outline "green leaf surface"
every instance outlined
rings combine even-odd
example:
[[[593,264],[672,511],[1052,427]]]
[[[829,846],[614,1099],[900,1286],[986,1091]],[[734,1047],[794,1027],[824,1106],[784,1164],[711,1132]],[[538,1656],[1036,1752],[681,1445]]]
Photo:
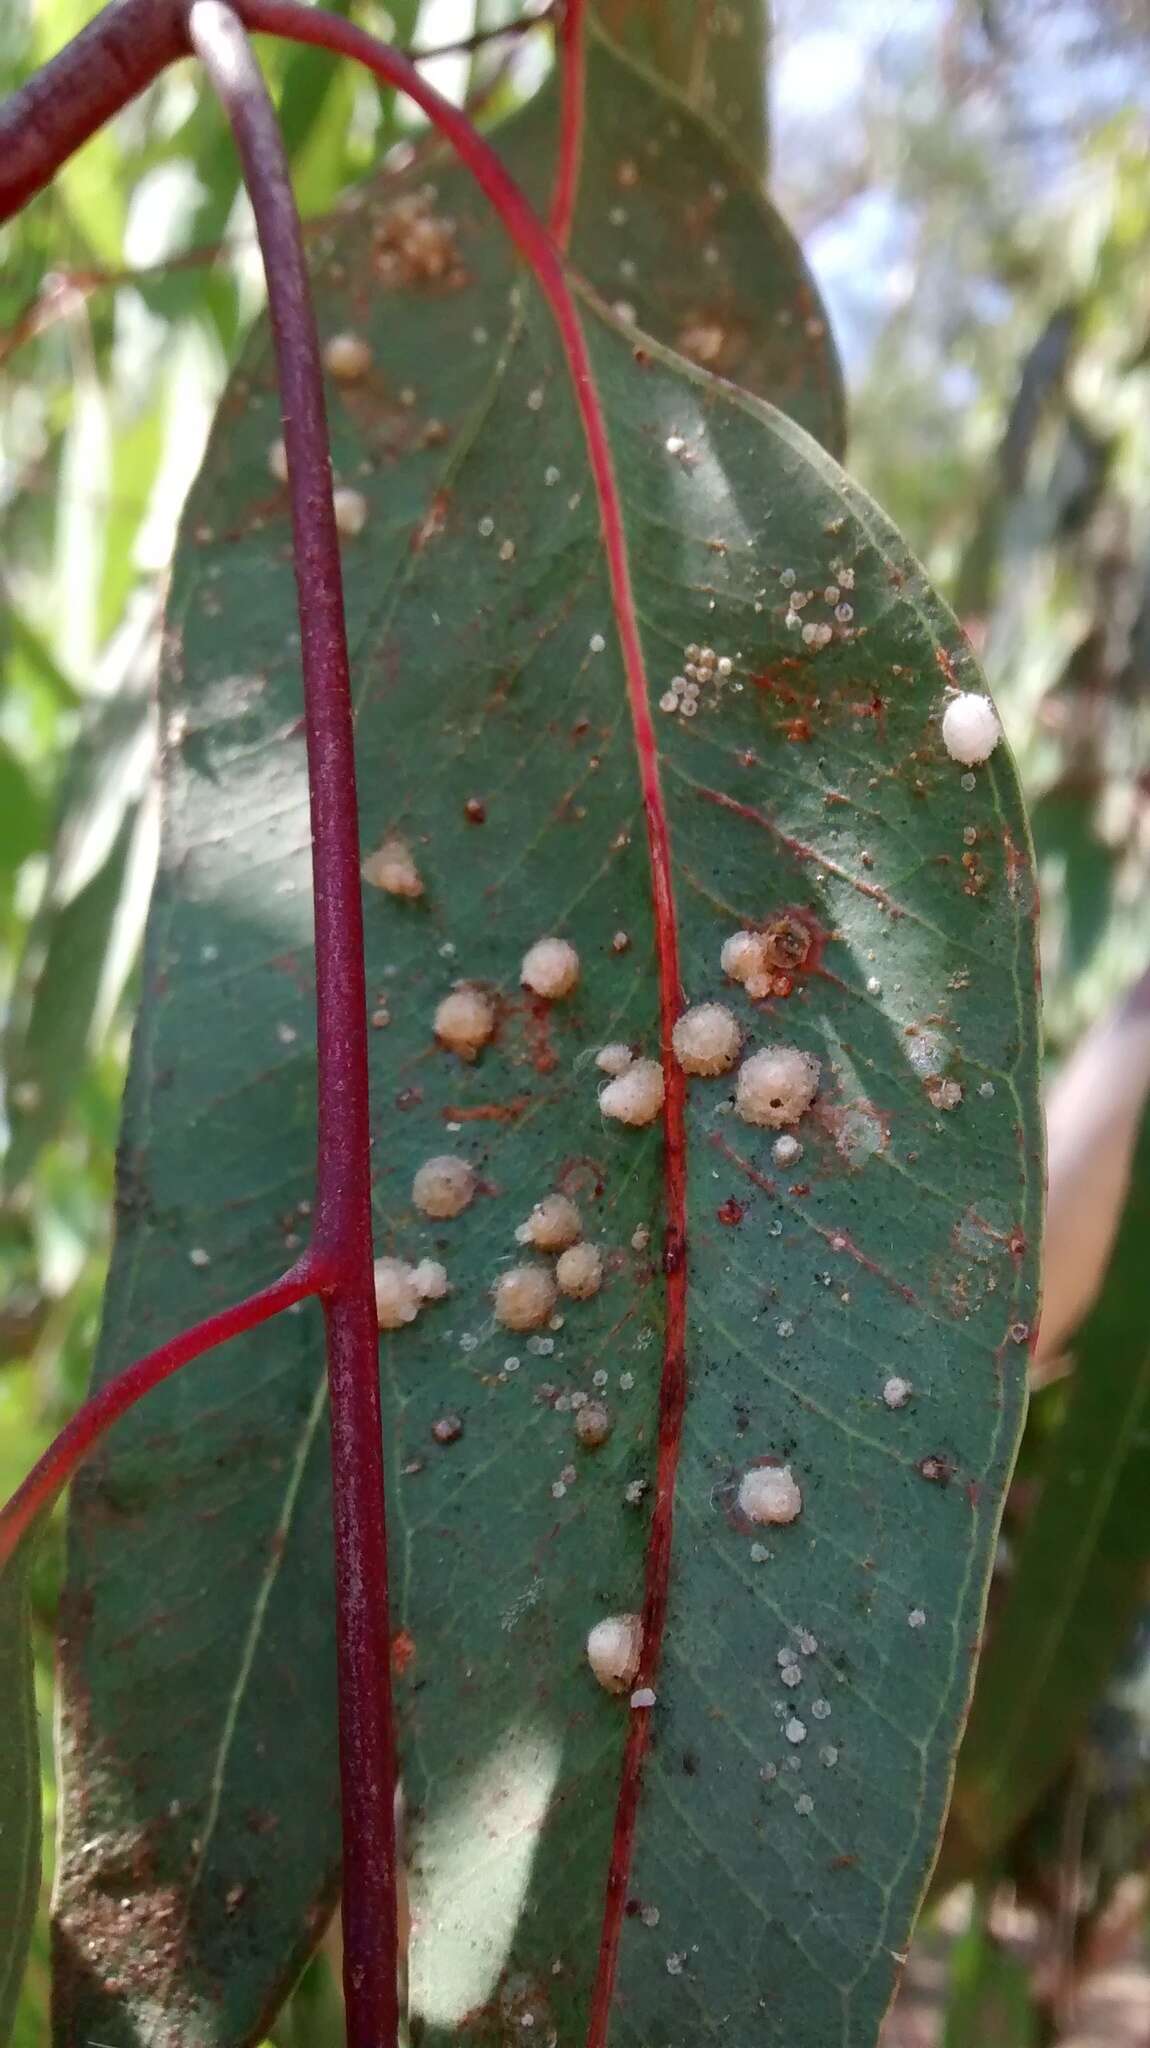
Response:
[[[708,116],[753,169],[764,175],[768,156],[768,87],[769,9],[765,0],[747,0],[739,6],[699,5],[697,0],[599,0],[598,13],[621,47],[645,61],[660,77],[679,88],[695,110]]]
[[[757,179],[725,145],[720,131],[679,96],[620,55],[600,32],[588,45],[588,109],[578,204],[571,244],[572,262],[611,307],[693,362],[778,405],[839,457],[846,437],[842,376],[822,305],[796,239],[764,195]],[[552,84],[500,134],[500,149],[511,169],[541,208],[545,206],[555,149],[555,88]]]
[[[0,1572],[0,1806],[0,2048],[10,2037],[38,1898],[40,1865],[40,1758],[36,1727],[29,1611],[26,1597],[26,1545]]]
[[[650,686],[656,705],[695,642],[731,661],[691,718],[655,710],[686,994],[728,1001],[751,1045],[791,1040],[822,1061],[822,1088],[785,1173],[766,1133],[731,1115],[731,1079],[692,1082],[688,1106],[688,1403],[679,1454],[667,1627],[612,1998],[611,2043],[873,2041],[935,1848],[1022,1394],[1039,1174],[1031,881],[1019,797],[1006,753],[966,778],[939,741],[944,671],[977,683],[960,635],[879,513],[784,415],[689,367],[585,297],[583,314],[614,447]],[[315,251],[324,331],[368,334],[374,370],[331,396],[336,473],[366,497],[367,523],[344,557],[358,697],[364,851],[403,831],[427,885],[415,903],[367,891],[379,1251],[445,1263],[453,1292],[382,1344],[399,1705],[415,1919],[410,1992],[425,2044],[585,2038],[630,1710],[594,1685],[583,1652],[592,1624],[642,1604],[664,1345],[662,1133],[605,1121],[593,1055],[609,1039],[659,1049],[650,881],[631,728],[583,442],[551,323],[471,193],[444,173],[414,239],[391,198],[370,198]],[[58,2035],[128,2048],[161,2028],[194,2044],[251,2042],[295,1973],[335,1893],[338,1857],[327,1453],[319,1318],[304,1310],[162,1388],[95,1459],[75,1489],[64,1649]],[[281,1269],[305,1231],[313,1130],[309,838],[285,496],[266,471],[278,409],[263,341],[228,395],[188,517],[171,610],[166,833],[122,1143],[119,1230],[97,1375]],[[514,1337],[493,1322],[489,1293],[535,1200],[563,1186],[604,1254],[605,1285],[548,1330]],[[726,936],[783,917],[802,951],[790,992],[756,1006],[719,971]],[[474,1065],[435,1045],[433,1010],[459,977],[497,998],[497,1036]],[[733,1506],[741,1474],[774,1456],[801,1476],[804,1512],[791,1528],[750,1531]],[[481,1188],[464,1216],[434,1225],[412,1208],[413,1169],[444,1150],[471,1160]],[[526,946],[556,931],[579,948],[578,992],[549,1008],[518,985]],[[602,1393],[615,1426],[595,1453],[576,1443],[572,1396]],[[593,81],[587,151],[618,147]],[[904,1408],[882,1400],[889,1375],[914,1383]]]
[[[970,1721],[960,1754],[952,1813],[940,1875],[948,1881],[981,1867],[1007,1843],[1070,1755],[1088,1714],[1117,1665],[1145,1590],[1150,1541],[1145,1505],[1150,1481],[1150,1363],[1145,1275],[1150,1228],[1150,1118],[1143,1127],[1132,1168],[1129,1197],[1101,1294],[1073,1344],[1074,1378],[1062,1421],[1046,1452],[1038,1496],[980,1670]]]

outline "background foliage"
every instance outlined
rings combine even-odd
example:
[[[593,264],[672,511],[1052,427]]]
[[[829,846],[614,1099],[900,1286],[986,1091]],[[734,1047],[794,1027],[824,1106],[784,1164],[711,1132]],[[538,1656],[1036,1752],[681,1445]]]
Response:
[[[1146,151],[1150,50],[1120,9],[942,0],[910,8],[838,5],[780,10],[771,58],[773,186],[826,288],[852,382],[849,465],[900,525],[980,646],[1027,784],[1042,877],[1048,1049],[1056,1065],[1146,966],[1150,617],[1150,152]],[[0,963],[6,1074],[0,1257],[0,1484],[7,1493],[81,1392],[91,1355],[107,1250],[113,1152],[139,942],[156,843],[152,694],[159,616],[175,525],[223,381],[262,295],[231,153],[189,70],[180,68],[87,149],[0,245]],[[1142,1637],[1132,1630],[1148,1549],[1132,1472],[1055,1377],[1035,1402],[1004,1551],[1003,1598],[1042,1580],[1028,1546],[1030,1508],[1046,1477],[1088,1468],[1127,1509],[1116,1530],[1128,1588],[1086,1702],[1054,1661],[1043,1717],[1039,1805],[1010,1815],[983,1850],[952,1837],[943,1872],[978,1883],[942,1901],[891,2030],[954,2043],[1038,2041],[1085,2025],[1108,1971],[1140,1953],[1147,1807]],[[382,153],[418,147],[419,131],[349,68],[277,48],[266,53],[305,212],[318,215]],[[1081,1355],[1128,1384],[1146,1367],[1140,1265],[1121,1244]],[[545,32],[437,64],[437,82],[495,113],[529,91],[549,59]],[[24,0],[0,21],[0,91],[18,82],[87,18],[87,0]],[[406,0],[357,17],[404,43],[428,47],[476,25],[466,3]],[[337,2000],[323,1959],[312,1968],[276,2031],[284,2047],[338,2038]],[[59,1552],[45,1545],[33,1584],[45,1705]],[[20,2048],[45,2038],[46,1935],[40,1932],[16,2032]],[[1145,1994],[1136,1973],[1106,2035],[1115,2040]],[[959,1815],[978,1794],[959,1772]],[[51,1829],[51,1757],[43,1761]]]

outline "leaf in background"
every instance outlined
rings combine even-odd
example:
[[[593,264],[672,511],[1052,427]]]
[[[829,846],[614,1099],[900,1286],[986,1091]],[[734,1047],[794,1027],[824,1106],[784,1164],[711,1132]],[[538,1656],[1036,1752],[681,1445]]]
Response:
[[[0,1573],[0,1770],[0,2048],[8,2041],[18,2001],[24,1964],[38,1899],[40,1864],[40,1761],[33,1690],[33,1670],[26,1582],[26,1544]]]
[[[604,25],[621,47],[642,60],[665,81],[677,87],[695,110],[705,115],[760,177],[765,176],[768,162],[768,81],[769,9],[766,0],[748,0],[737,6],[699,5],[697,0],[599,0],[598,11]]]
[[[1040,2026],[1032,1998],[1030,1979],[1024,1963],[990,1930],[987,1900],[976,1896],[971,1925],[955,1942],[950,1961],[950,1976],[942,2048],[1037,2048]]]
[[[1032,805],[1030,816],[1044,896],[1049,898],[1043,929],[1044,982],[1054,978],[1078,987],[1106,941],[1116,887],[1120,879],[1119,851],[1101,832],[1100,804],[1104,780],[1102,773],[1081,772],[1084,764],[1078,759],[1078,775],[1049,788]]]
[[[0,648],[3,660],[3,698],[6,716],[15,713],[15,699],[37,738],[42,739],[45,721],[61,711],[75,708],[78,701],[75,689],[54,661],[40,636],[21,615],[9,593],[5,590],[3,610],[0,614]]]
[[[730,1111],[731,1081],[692,1082],[688,1105],[689,1380],[659,1699],[626,1893],[648,1910],[622,1921],[612,2041],[754,2037],[768,1995],[778,2032],[802,2048],[875,2034],[935,1847],[1020,1406],[1038,1193],[1032,907],[1024,825],[1008,760],[966,778],[940,747],[941,670],[976,679],[955,628],[873,505],[786,419],[673,358],[586,299],[586,322],[618,460],[637,598],[656,705],[696,641],[731,663],[690,718],[655,709],[687,994],[730,1002],[751,1044],[792,1039],[823,1060],[822,1090],[790,1169]],[[331,394],[337,473],[365,495],[367,527],[346,551],[366,848],[402,829],[427,883],[417,904],[369,892],[379,1250],[444,1260],[453,1294],[383,1345],[402,1752],[413,1842],[412,2003],[429,2044],[586,2034],[629,1712],[594,1686],[583,1652],[593,1622],[641,1604],[658,1431],[665,1306],[661,1133],[604,1122],[593,1055],[606,1040],[659,1043],[650,884],[633,744],[583,443],[552,327],[474,195],[450,172],[411,207],[389,185],[315,250],[324,330],[368,335],[374,370]],[[166,1386],[76,1485],[63,1645],[65,1790],[58,1923],[60,2035],[124,2047],[158,2022],[200,2044],[252,2041],[323,1925],[338,1873],[327,1447],[319,1319],[305,1311]],[[309,836],[284,495],[267,474],[279,414],[264,342],[229,393],[189,513],[172,602],[169,705],[186,723],[168,759],[167,833],[122,1141],[119,1227],[98,1378],[166,1330],[280,1270],[304,1230],[313,1130]],[[546,1332],[514,1336],[493,1324],[489,1294],[533,1202],[560,1183],[605,1254],[605,1286]],[[748,920],[794,954],[793,991],[757,1008],[720,976],[720,944]],[[459,1065],[432,1040],[434,1006],[461,976],[494,991],[500,1028],[481,1061]],[[805,1489],[801,1520],[758,1541],[733,1509],[740,1475],[766,1457],[791,1459]],[[432,1225],[411,1207],[413,1169],[447,1149],[474,1163],[481,1192],[455,1223]],[[558,929],[580,949],[578,994],[549,1009],[518,986],[525,947]],[[614,102],[633,88],[597,49],[586,141],[617,163]],[[576,1442],[574,1394],[606,1400],[614,1433],[595,1453]],[[714,204],[718,268],[733,277],[740,246]],[[914,1383],[904,1407],[882,1398],[893,1375]]]
[[[28,773],[10,747],[0,740],[0,874],[7,882],[26,858],[40,846],[43,832],[44,805]]]
[[[32,920],[20,964],[4,1044],[8,1146],[3,1165],[3,1185],[10,1193],[27,1178],[43,1145],[55,1134],[85,1073],[86,1060],[115,1007],[136,956],[141,918],[140,889],[147,893],[154,807],[147,793],[154,751],[149,704],[137,686],[154,662],[155,634],[127,629],[128,689],[100,706],[75,744],[66,772],[43,898]]]
[[[1150,1488],[1150,1346],[1147,1339],[1146,1250],[1150,1237],[1150,1121],[1144,1120],[1131,1172],[1129,1196],[1101,1292],[1074,1343],[1075,1370],[1063,1419],[1046,1456],[1040,1496],[1028,1522],[979,1672],[970,1721],[961,1749],[940,1877],[948,1883],[983,1867],[1013,1835],[1061,1767],[1124,1647],[1145,1586],[1150,1547],[1146,1502]]]
[[[97,641],[102,648],[123,617],[140,574],[135,554],[137,540],[148,509],[165,446],[171,392],[162,376],[151,381],[143,403],[137,403],[119,423],[111,439],[107,497],[102,509],[103,558],[98,592]]]
[[[1086,1035],[1059,1071],[1047,1094],[1048,1185],[1045,1230],[1045,1274],[1037,1357],[1041,1362],[1053,1361],[1095,1301],[1107,1269],[1128,1190],[1132,1159],[1150,1084],[1150,970]]]

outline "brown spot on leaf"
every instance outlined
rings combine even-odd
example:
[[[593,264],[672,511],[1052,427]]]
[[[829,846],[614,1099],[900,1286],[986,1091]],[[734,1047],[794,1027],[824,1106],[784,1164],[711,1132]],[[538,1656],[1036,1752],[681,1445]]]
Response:
[[[524,1115],[533,1102],[529,1095],[521,1095],[504,1104],[483,1104],[470,1106],[453,1104],[446,1104],[440,1113],[444,1121],[457,1122],[512,1122]]]
[[[433,540],[439,538],[445,530],[447,521],[447,511],[451,494],[444,489],[436,492],[423,518],[413,534],[411,544],[412,552],[421,553]]]
[[[956,1468],[953,1460],[943,1453],[927,1454],[918,1462],[917,1469],[921,1477],[930,1483],[946,1488],[954,1477]]]
[[[525,1004],[525,1030],[530,1060],[536,1072],[542,1075],[551,1074],[559,1064],[559,1059],[551,1041],[554,1005],[546,1000],[536,997]]]
[[[407,1670],[416,1656],[416,1646],[413,1636],[404,1628],[397,1632],[392,1640],[391,1649],[392,1668],[397,1676],[402,1676]]]

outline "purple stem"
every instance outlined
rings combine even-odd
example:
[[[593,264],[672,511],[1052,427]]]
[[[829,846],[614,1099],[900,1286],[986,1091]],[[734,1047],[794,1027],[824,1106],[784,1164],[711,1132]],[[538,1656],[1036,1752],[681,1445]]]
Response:
[[[265,265],[287,453],[301,637],[312,823],[319,1090],[315,1255],[336,1277],[325,1295],[332,1439],[343,1838],[344,1975],[348,2048],[393,2048],[398,2024],[394,1808],[396,1777],[390,1682],[390,1644],[377,1329],[373,1290],[368,1061],[353,714],[321,364],[297,210],[275,113],[243,27],[222,0],[195,0],[188,17],[191,37],[232,125]]]

